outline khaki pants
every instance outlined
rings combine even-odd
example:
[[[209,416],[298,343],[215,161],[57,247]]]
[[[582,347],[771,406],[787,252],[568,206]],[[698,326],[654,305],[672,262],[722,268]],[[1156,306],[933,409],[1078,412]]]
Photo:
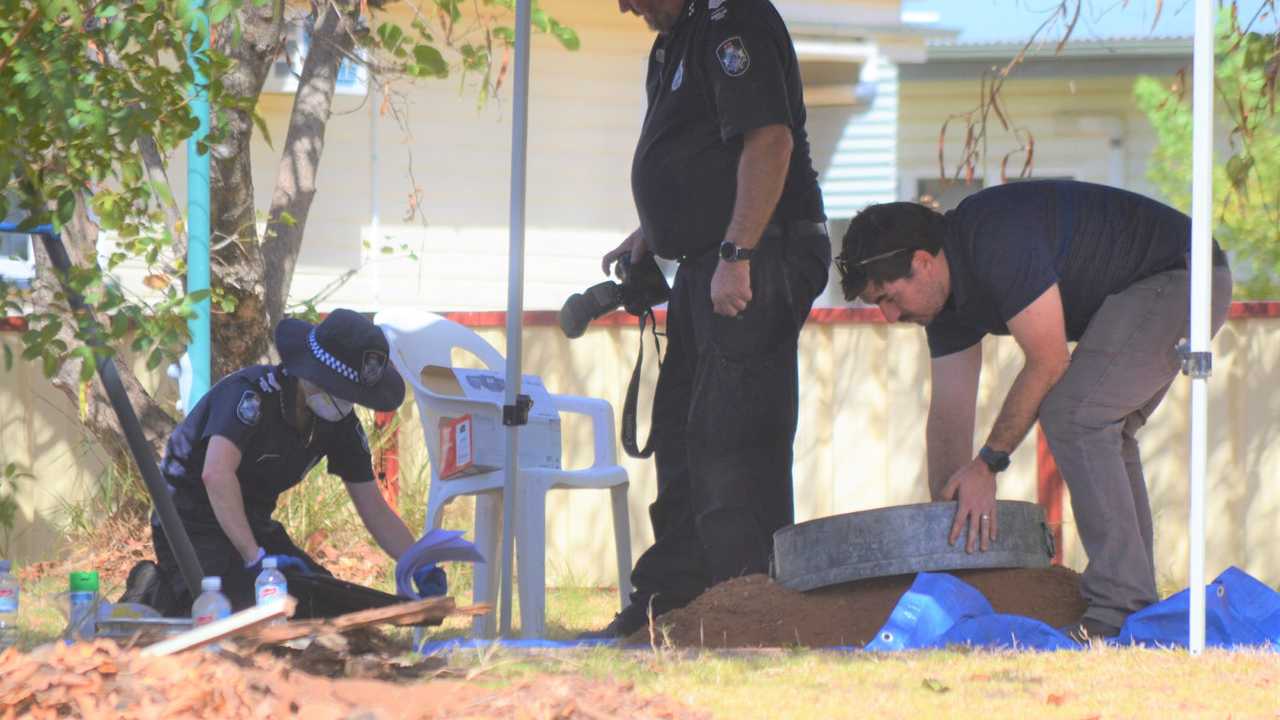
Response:
[[[1154,275],[1108,297],[1090,323],[1072,355],[1069,370],[1048,395],[1040,408],[1039,419],[1070,495],[1077,528],[1090,562],[1082,578],[1082,593],[1089,606],[1084,616],[1119,627],[1128,615],[1158,600],[1154,572],[1152,518],[1136,435],[1163,398],[1181,369],[1176,345],[1189,335],[1189,274],[1184,269]],[[1225,321],[1230,304],[1232,280],[1228,267],[1214,267],[1212,279],[1211,328],[1215,335]]]

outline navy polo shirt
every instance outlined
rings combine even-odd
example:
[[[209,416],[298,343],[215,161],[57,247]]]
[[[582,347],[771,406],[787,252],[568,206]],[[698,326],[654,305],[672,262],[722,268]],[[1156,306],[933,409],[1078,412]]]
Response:
[[[1160,272],[1186,267],[1190,238],[1190,218],[1177,210],[1139,194],[1105,186],[1072,181],[1028,181],[997,186],[972,195],[945,216],[944,249],[950,270],[951,294],[942,312],[926,327],[931,357],[940,357],[969,348],[987,334],[1010,334],[1006,323],[1057,282],[1061,294],[1067,340],[1078,341],[1107,296],[1122,291],[1134,283]],[[1214,263],[1225,266],[1226,258],[1214,242]]]
[[[294,400],[283,367],[260,365],[242,369],[223,378],[203,397],[169,437],[161,470],[174,491],[175,503],[185,522],[216,527],[216,520],[201,476],[209,441],[216,434],[234,443],[242,455],[237,474],[250,526],[256,529],[269,521],[280,494],[302,481],[308,471],[326,456],[329,470],[349,483],[371,482],[373,477],[368,440],[354,412],[336,423],[315,419],[315,430],[308,439],[284,421],[284,412]]]
[[[773,216],[774,221],[825,220],[817,178],[811,162],[798,61],[788,31],[773,5],[767,0],[689,0],[676,26],[657,37],[650,54],[646,85],[648,107],[632,164],[632,189],[645,239],[659,256],[670,258],[698,254],[722,243],[733,211],[744,132],[768,125],[783,124],[792,129],[793,149],[782,194]]]

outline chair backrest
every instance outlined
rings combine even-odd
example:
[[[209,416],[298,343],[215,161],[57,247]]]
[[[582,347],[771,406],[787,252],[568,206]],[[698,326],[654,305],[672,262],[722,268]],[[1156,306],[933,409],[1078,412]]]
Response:
[[[414,393],[430,461],[433,482],[438,480],[439,456],[439,422],[442,417],[456,414],[460,403],[430,391],[422,382],[421,371],[428,366],[452,367],[452,352],[455,347],[473,353],[488,369],[501,372],[506,365],[503,356],[473,330],[436,314],[419,311],[398,309],[376,313],[373,322],[381,328],[389,344],[392,361]]]

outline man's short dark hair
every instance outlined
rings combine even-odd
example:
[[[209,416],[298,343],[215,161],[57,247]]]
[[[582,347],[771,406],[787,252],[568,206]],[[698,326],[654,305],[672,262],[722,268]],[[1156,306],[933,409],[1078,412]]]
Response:
[[[923,205],[912,202],[894,202],[868,206],[852,219],[842,241],[842,251],[836,260],[845,299],[851,301],[859,297],[870,283],[883,284],[911,276],[911,260],[915,250],[925,250],[936,256],[942,246],[945,225],[943,215]]]

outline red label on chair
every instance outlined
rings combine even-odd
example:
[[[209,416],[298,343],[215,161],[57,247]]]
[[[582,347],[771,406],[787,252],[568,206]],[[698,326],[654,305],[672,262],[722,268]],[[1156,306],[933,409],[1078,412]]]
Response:
[[[443,460],[440,471],[440,479],[448,479],[463,476],[480,471],[474,464],[473,439],[473,421],[470,413],[456,418],[442,418],[440,422],[440,453]]]

